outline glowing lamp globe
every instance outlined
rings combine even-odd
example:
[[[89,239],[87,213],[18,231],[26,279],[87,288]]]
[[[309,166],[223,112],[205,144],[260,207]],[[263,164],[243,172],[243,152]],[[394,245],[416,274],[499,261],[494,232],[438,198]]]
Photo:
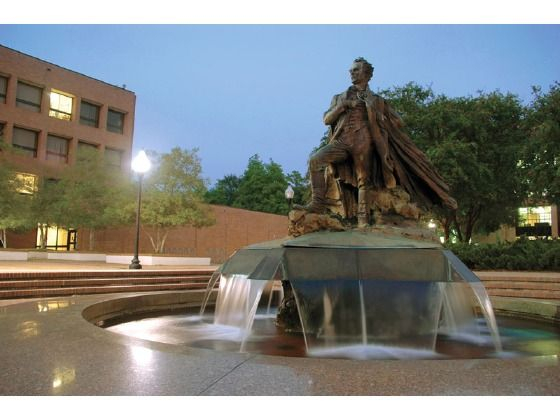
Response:
[[[150,170],[151,166],[151,163],[146,154],[142,149],[132,161],[131,166],[133,171],[140,174],[143,174]]]

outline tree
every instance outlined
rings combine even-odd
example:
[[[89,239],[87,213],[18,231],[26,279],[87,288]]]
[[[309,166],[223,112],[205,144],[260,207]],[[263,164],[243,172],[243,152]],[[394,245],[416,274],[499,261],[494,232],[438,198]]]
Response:
[[[523,150],[521,166],[525,176],[531,196],[536,201],[543,200],[551,203],[560,204],[560,83],[556,82],[550,87],[549,92],[544,93],[540,87],[533,87],[533,100],[529,107],[525,125],[528,135],[528,139]]]
[[[228,206],[232,206],[238,195],[238,190],[241,183],[241,178],[235,175],[231,174],[217,181],[215,186],[206,193],[206,201],[211,204],[216,204]]]
[[[132,189],[126,185],[126,178],[120,169],[106,165],[100,154],[95,150],[81,150],[78,155],[76,164],[66,168],[61,172],[57,187],[58,193],[54,208],[54,219],[59,226],[83,228],[89,229],[89,250],[94,249],[95,230],[116,225],[123,221],[122,214],[117,210],[135,199]]]
[[[517,96],[495,92],[486,94],[481,92],[475,97],[448,98],[443,95],[435,96],[432,91],[413,84],[409,84],[401,88],[394,88],[387,96],[393,105],[401,114],[412,139],[428,156],[440,174],[450,186],[451,194],[458,202],[458,211],[434,210],[434,214],[443,226],[447,239],[453,230],[460,241],[469,242],[474,232],[487,232],[497,229],[501,223],[513,223],[517,208],[523,201],[525,193],[518,165],[519,152],[524,139],[524,132],[521,127],[524,111]]]
[[[4,143],[0,137],[0,235],[0,241],[3,248],[7,248],[8,244],[7,239],[7,230],[16,230],[27,227],[28,221],[26,215],[29,204],[29,196],[24,194],[26,185],[24,179],[17,176],[15,169],[11,166],[9,161],[8,156],[11,151],[9,146]]]
[[[251,210],[279,214],[287,214],[288,210],[288,205],[285,196],[285,191],[288,185],[288,181],[282,170],[281,166],[271,160],[268,164],[263,163],[257,154],[249,159],[248,165],[241,179],[236,198],[232,206]]]
[[[171,228],[178,226],[190,225],[196,227],[210,226],[216,222],[208,206],[203,203],[203,198],[206,192],[206,182],[201,176],[201,165],[197,153],[197,148],[190,151],[176,147],[166,154],[150,153],[155,161],[153,172],[145,176],[144,181],[141,215],[142,226],[152,229],[144,229],[150,240],[155,253],[163,253],[166,240]],[[134,206],[129,205],[127,209],[131,210]]]

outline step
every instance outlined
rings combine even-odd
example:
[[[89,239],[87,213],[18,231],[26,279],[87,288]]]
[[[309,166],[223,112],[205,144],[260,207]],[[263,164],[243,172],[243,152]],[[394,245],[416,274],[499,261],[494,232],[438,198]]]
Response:
[[[117,277],[111,278],[79,278],[57,279],[39,279],[29,280],[25,279],[11,280],[0,280],[0,290],[11,289],[39,288],[60,287],[95,286],[126,284],[149,284],[172,283],[191,282],[189,283],[200,282],[206,284],[209,280],[211,276],[200,276],[196,275],[194,276],[140,277],[122,278]]]
[[[488,296],[512,297],[523,298],[546,299],[553,299],[555,300],[560,299],[560,290],[533,290],[521,289],[523,290],[515,289],[487,289]]]
[[[0,290],[0,299],[26,298],[37,297],[49,297],[75,295],[102,294],[128,292],[143,292],[154,291],[177,290],[187,290],[206,289],[206,283],[173,283],[171,284],[143,285],[117,285],[97,287],[66,287],[56,288],[24,289]]]
[[[22,272],[0,272],[0,280],[33,279],[46,279],[87,278],[123,277],[157,277],[166,276],[189,275],[209,275],[213,274],[215,270],[211,269],[200,269],[186,270],[105,270],[83,271],[44,271]]]
[[[527,281],[483,281],[484,286],[488,289],[527,289],[531,290],[535,289],[544,290],[560,290],[560,283],[547,282]]]

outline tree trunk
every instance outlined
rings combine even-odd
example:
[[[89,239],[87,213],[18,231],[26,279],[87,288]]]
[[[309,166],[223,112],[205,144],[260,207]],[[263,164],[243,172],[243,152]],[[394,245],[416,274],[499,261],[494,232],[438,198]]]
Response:
[[[465,231],[465,242],[470,243],[476,222],[477,222],[481,212],[481,205],[477,205],[472,207],[467,214],[466,226]]]
[[[95,231],[94,229],[90,229],[89,232],[89,251],[93,251],[94,247],[95,237]]]
[[[7,234],[6,229],[2,229],[0,235],[0,239],[2,242],[2,246],[3,248],[7,248]]]
[[[46,242],[47,238],[46,237],[48,226],[46,225],[42,225],[39,227],[40,235],[40,249],[44,250],[45,248],[46,250]]]
[[[165,232],[162,238],[161,242],[160,251],[159,253],[163,254],[164,253],[164,249],[165,243],[169,233],[169,231],[165,231]]]

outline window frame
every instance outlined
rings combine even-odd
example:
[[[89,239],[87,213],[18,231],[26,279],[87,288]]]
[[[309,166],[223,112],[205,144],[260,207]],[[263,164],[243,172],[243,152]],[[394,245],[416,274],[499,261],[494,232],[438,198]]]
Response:
[[[5,81],[5,87],[4,91],[0,90],[0,103],[6,103],[7,97],[7,93],[9,81],[9,76],[3,75],[5,74],[0,74],[0,79],[4,79]]]
[[[82,99],[80,102],[80,116],[79,120],[80,124],[93,127],[95,128],[99,128],[99,122],[101,109],[101,105],[96,104],[90,101]],[[95,108],[97,112],[96,120],[86,117],[83,116],[82,111],[84,108],[84,104],[91,107]]]
[[[59,91],[55,89],[51,89],[49,93],[49,116],[55,118],[65,121],[71,121],[72,119],[74,105],[74,101],[75,97],[67,93]],[[52,97],[53,93],[54,94],[70,99],[71,102],[70,107],[70,113],[57,108],[53,108]]]
[[[46,160],[49,161],[61,163],[68,163],[69,159],[70,139],[56,134],[48,133],[46,141]],[[49,140],[53,138],[59,140],[64,140],[66,145],[66,153],[64,154],[58,153],[54,151],[49,151]],[[51,158],[48,157],[51,156]]]
[[[120,171],[122,168],[123,159],[124,155],[124,151],[119,149],[107,147],[106,148],[105,146],[103,159],[104,159],[106,165],[113,168],[118,168]],[[107,151],[113,152],[117,152],[119,154],[120,158],[119,164],[117,165],[111,162],[107,159]]]
[[[23,150],[25,155],[32,156],[33,158],[37,158],[38,149],[39,131],[37,131],[30,129],[14,126],[12,134],[12,141],[11,143],[14,148],[18,150]],[[35,137],[35,145],[34,149],[32,148],[17,144],[14,143],[15,138],[17,130],[20,130],[29,132],[34,133]],[[31,154],[27,152],[33,152]]]
[[[18,80],[16,90],[16,107],[17,107],[40,113],[42,106],[42,101],[44,88],[40,86],[21,80]],[[40,94],[39,95],[39,103],[37,104],[35,103],[19,97],[19,85],[23,85],[39,90]]]
[[[106,130],[112,132],[119,134],[123,134],[124,132],[124,125],[125,113],[121,111],[115,109],[109,108],[107,112],[107,119]],[[121,116],[121,123],[120,127],[112,124],[110,122],[110,115],[111,113],[118,114]]]

